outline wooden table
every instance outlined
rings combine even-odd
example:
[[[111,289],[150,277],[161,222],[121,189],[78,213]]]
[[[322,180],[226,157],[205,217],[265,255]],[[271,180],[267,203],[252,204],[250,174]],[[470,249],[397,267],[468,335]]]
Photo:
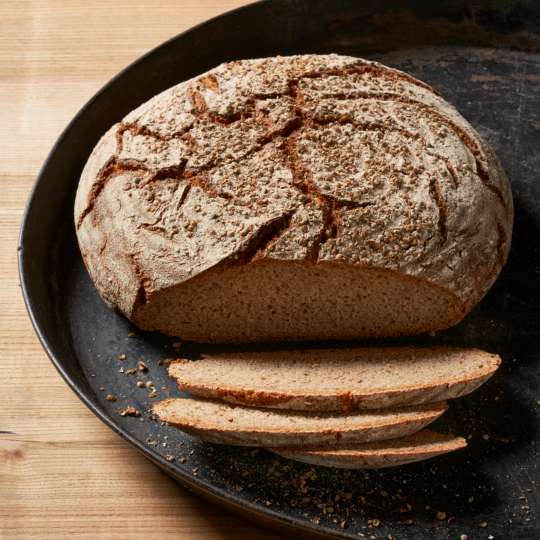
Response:
[[[163,474],[94,417],[66,386],[40,347],[25,311],[18,282],[16,252],[20,218],[37,172],[61,130],[82,105],[115,73],[154,46],[203,20],[248,2],[244,0],[11,0],[0,0],[0,360],[2,376],[0,399],[0,539],[68,538],[117,539],[139,538],[224,539],[278,539],[271,535],[194,497]]]

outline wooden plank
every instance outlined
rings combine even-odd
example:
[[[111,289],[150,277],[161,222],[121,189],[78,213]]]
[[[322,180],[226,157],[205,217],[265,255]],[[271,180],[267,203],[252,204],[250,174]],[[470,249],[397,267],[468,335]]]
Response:
[[[152,47],[199,22],[248,2],[244,0],[186,0],[182,1],[108,0],[59,0],[5,1],[0,2],[0,104],[0,145],[2,157],[0,161],[0,360],[3,390],[0,397],[0,539],[60,539],[85,538],[100,539],[179,538],[186,539],[277,539],[272,533],[266,533],[186,492],[96,419],[66,386],[41,349],[27,316],[18,285],[16,253],[20,219],[36,174],[59,133],[80,107],[119,70]]]

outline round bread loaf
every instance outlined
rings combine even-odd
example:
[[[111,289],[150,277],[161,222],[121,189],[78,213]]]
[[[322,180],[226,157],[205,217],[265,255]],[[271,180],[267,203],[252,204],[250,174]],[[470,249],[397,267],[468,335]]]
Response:
[[[102,298],[141,328],[206,342],[232,342],[350,338],[404,335],[442,329],[458,323],[480,300],[500,272],[509,251],[513,213],[510,185],[494,153],[462,116],[429,86],[404,73],[371,61],[336,55],[308,55],[231,62],[167,90],[140,106],[108,131],[96,146],[82,173],[75,204],[76,232],[85,264]]]

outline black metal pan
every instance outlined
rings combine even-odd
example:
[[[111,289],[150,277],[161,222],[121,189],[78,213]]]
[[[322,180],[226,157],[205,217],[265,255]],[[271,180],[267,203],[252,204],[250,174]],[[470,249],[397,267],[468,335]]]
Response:
[[[98,417],[184,486],[258,522],[301,534],[347,538],[454,539],[465,533],[469,538],[540,539],[538,507],[538,467],[540,378],[537,363],[540,352],[540,176],[540,3],[533,1],[357,1],[285,0],[257,3],[213,19],[165,43],[124,70],[87,103],[62,134],[43,167],[29,201],[20,235],[19,258],[22,287],[30,316],[45,350],[70,387]],[[511,256],[497,283],[483,301],[459,326],[437,335],[392,341],[423,344],[440,343],[479,347],[500,353],[505,363],[494,379],[473,395],[455,402],[437,427],[470,437],[468,450],[423,463],[370,473],[332,470],[295,464],[264,452],[203,444],[177,430],[160,427],[146,412],[153,401],[178,392],[158,360],[175,355],[174,341],[161,335],[137,333],[125,319],[109,311],[100,300],[82,264],[72,225],[74,195],[81,169],[100,135],[129,111],[163,89],[230,59],[308,52],[335,52],[374,58],[407,71],[432,84],[465,115],[497,151],[512,182],[516,216]],[[154,399],[134,382],[151,378],[158,394]],[[140,417],[120,416],[119,410],[131,405],[142,412]],[[126,374],[141,358],[146,362],[149,371]],[[184,345],[181,353],[194,356],[202,350],[194,345]],[[117,401],[107,401],[108,394],[117,396]]]

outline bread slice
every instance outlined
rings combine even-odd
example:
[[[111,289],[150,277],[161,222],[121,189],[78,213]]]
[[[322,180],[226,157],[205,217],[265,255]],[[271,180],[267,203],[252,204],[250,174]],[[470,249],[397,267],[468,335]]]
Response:
[[[269,450],[287,458],[311,464],[329,467],[352,469],[377,469],[402,465],[427,459],[467,447],[467,444],[464,438],[436,433],[429,430],[424,430],[415,434],[397,439],[359,444],[340,447],[270,448]]]
[[[417,432],[445,412],[447,408],[445,402],[400,409],[346,414],[319,413],[282,411],[230,405],[222,402],[199,399],[186,399],[178,398],[163,401],[154,405],[153,412],[163,421],[176,426],[207,441],[217,443],[248,446],[266,446],[271,447],[312,445],[347,444],[397,438]]]
[[[501,361],[499,356],[479,350],[442,347],[421,348],[409,347],[369,348],[232,353],[206,356],[199,361],[179,360],[170,363],[169,375],[176,379],[181,389],[201,397],[222,399],[229,402],[251,406],[303,410],[340,411],[355,409],[377,409],[439,401],[462,396],[471,392],[488,379],[497,369]]]

